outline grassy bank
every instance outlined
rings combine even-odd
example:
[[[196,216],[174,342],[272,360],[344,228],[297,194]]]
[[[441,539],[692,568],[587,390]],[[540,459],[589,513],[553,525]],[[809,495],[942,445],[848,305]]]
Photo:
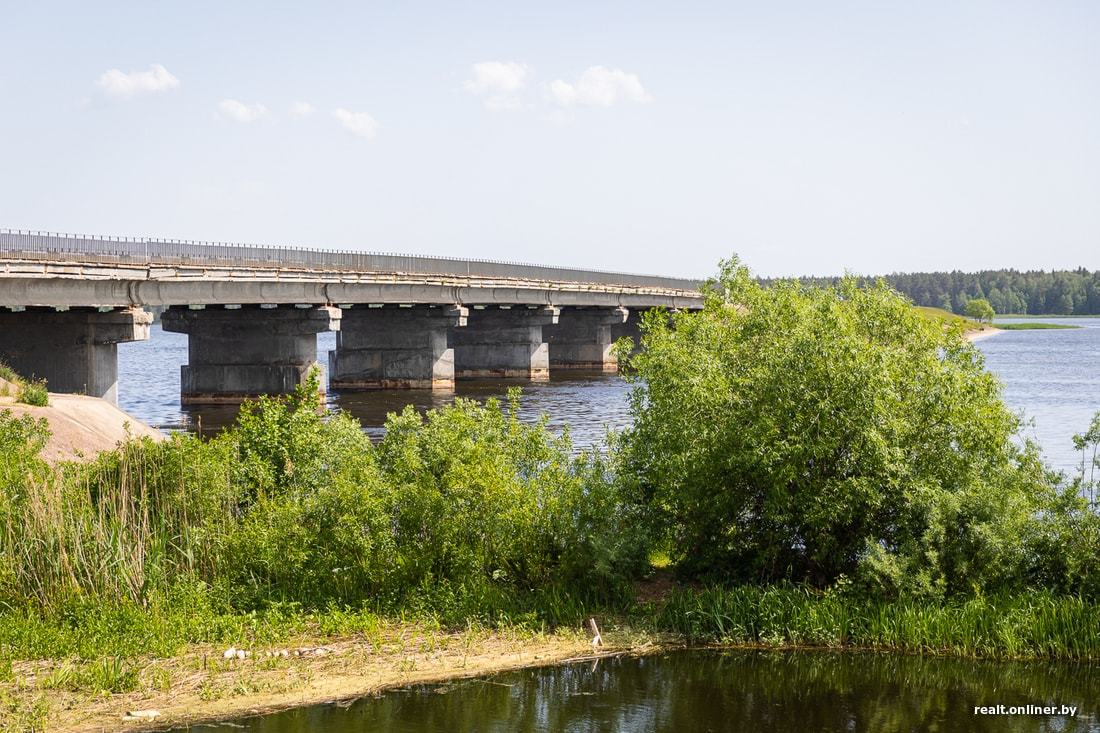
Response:
[[[1013,323],[994,323],[995,328],[1003,330],[1040,330],[1063,329],[1079,329],[1081,326],[1067,324],[1061,324],[1042,322],[1037,321],[1035,322]]]
[[[73,659],[14,663],[7,667],[0,688],[0,729],[7,731],[93,731],[191,725],[358,697],[409,684],[448,680],[528,666],[558,662],[591,654],[592,648],[584,634],[568,630],[551,634],[514,627],[489,629],[473,624],[452,631],[427,622],[378,621],[367,632],[332,637],[314,629],[272,645],[239,646],[244,658],[225,658],[225,646],[191,645],[171,657],[110,658],[88,661]],[[637,636],[613,635],[606,650],[647,650],[646,642],[636,643]],[[146,719],[128,714],[145,710]]]
[[[975,330],[989,327],[989,324],[984,324],[972,319],[952,313],[946,310],[940,308],[925,306],[913,306],[914,310],[927,320],[947,326],[959,325],[964,331]]]
[[[794,646],[890,650],[911,653],[1007,659],[1100,659],[1100,604],[1076,598],[1035,593],[943,603],[914,600],[889,601],[847,598],[795,588],[736,587],[676,591],[655,615],[656,628],[680,634],[686,641],[732,645]]]
[[[530,612],[514,618],[502,616],[492,623],[445,624],[436,615],[381,615],[366,609],[332,608],[318,612],[291,608],[253,614],[209,614],[196,609],[136,608],[93,616],[68,613],[49,618],[3,613],[3,649],[52,650],[45,658],[6,659],[0,667],[0,727],[6,730],[95,730],[116,725],[128,711],[157,709],[159,724],[193,723],[365,695],[392,687],[588,657],[594,653],[640,653],[691,645],[758,648],[802,648],[891,651],[918,654],[1005,659],[1100,660],[1100,632],[1095,623],[1100,606],[1073,598],[1033,593],[952,603],[862,600],[795,587],[673,588],[667,595],[646,603],[611,607],[545,598],[532,600]],[[605,646],[594,650],[581,623],[591,613],[600,620]],[[225,658],[228,648],[243,650],[244,658]]]

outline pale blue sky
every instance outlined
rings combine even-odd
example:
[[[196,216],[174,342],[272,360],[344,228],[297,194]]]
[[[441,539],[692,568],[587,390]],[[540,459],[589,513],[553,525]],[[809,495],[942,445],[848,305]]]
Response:
[[[709,275],[718,259],[735,252],[760,274],[821,274],[952,268],[1100,266],[1100,2],[695,3],[345,3],[191,2],[92,3],[2,2],[0,69],[0,226],[471,256],[682,275]]]

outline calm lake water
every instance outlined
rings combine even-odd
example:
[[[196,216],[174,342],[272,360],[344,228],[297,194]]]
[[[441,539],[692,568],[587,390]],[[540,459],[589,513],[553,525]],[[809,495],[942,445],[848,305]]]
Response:
[[[985,355],[987,366],[1004,382],[1006,402],[1031,420],[1025,433],[1039,441],[1052,465],[1067,471],[1074,470],[1080,458],[1072,449],[1071,436],[1086,429],[1093,414],[1100,409],[1100,318],[1042,319],[1046,322],[1063,322],[1082,327],[1074,330],[1010,331],[976,342]],[[629,418],[627,400],[629,387],[615,375],[556,372],[549,383],[537,384],[507,380],[458,382],[457,395],[479,399],[504,395],[510,385],[523,386],[525,395],[522,404],[523,415],[532,420],[546,413],[553,429],[568,424],[578,446],[600,443],[607,429],[625,427]],[[158,325],[153,327],[151,340],[119,345],[120,407],[146,422],[166,429],[215,430],[233,420],[235,408],[182,409],[179,403],[180,366],[187,361],[186,335],[163,332]],[[358,393],[330,393],[329,403],[356,416],[371,435],[380,435],[386,414],[412,403],[421,410],[446,403],[452,397],[428,392],[399,390]],[[327,365],[327,352],[335,347],[335,333],[324,333],[318,337],[319,363]]]
[[[1100,318],[1043,318],[1039,319],[1004,319],[998,322],[1010,323],[1023,321],[1066,324],[1079,327],[1071,330],[1030,330],[1008,331],[977,342],[986,359],[986,366],[1001,379],[1005,386],[1005,400],[1014,409],[1022,413],[1029,422],[1025,427],[1024,434],[1037,440],[1049,462],[1055,467],[1072,472],[1079,466],[1080,455],[1073,450],[1072,435],[1086,431],[1093,416],[1100,408]]]
[[[548,732],[629,731],[773,731],[779,733],[870,731],[938,731],[942,733],[998,731],[1100,731],[1100,668],[1086,666],[984,662],[887,655],[818,652],[688,651],[648,657],[627,657],[505,673],[484,678],[414,686],[344,705],[321,705],[258,718],[233,721],[234,728],[204,725],[202,729],[250,731],[254,733],[468,731]],[[974,706],[1076,706],[1076,715],[975,716]]]

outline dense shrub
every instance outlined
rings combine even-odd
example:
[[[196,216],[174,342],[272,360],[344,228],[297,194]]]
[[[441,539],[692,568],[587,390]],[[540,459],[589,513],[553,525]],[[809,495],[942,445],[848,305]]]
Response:
[[[905,299],[881,284],[861,290],[850,278],[833,288],[811,289],[789,281],[762,288],[734,260],[708,288],[702,312],[652,313],[643,323],[645,349],[626,361],[637,383],[632,399],[634,423],[625,436],[624,479],[667,537],[675,561],[687,573],[740,582],[796,581],[824,587],[847,578],[874,594],[942,594],[1020,582],[1034,565],[1036,517],[1053,506],[1056,494],[1034,447],[1016,447],[1017,418],[1001,402],[999,382],[983,368],[982,356],[957,331],[923,319]]]
[[[483,405],[464,400],[422,416],[411,409],[389,418],[386,438],[375,448],[352,417],[320,412],[311,384],[289,398],[266,398],[245,407],[236,426],[209,441],[179,434],[164,442],[133,441],[88,463],[49,468],[36,455],[45,438],[45,424],[0,415],[0,477],[4,491],[0,507],[0,603],[61,609],[81,597],[148,605],[186,588],[199,588],[225,606],[244,611],[288,603],[305,608],[324,608],[333,603],[489,615],[503,608],[519,608],[542,592],[609,598],[646,557],[624,515],[605,458],[574,451],[567,437],[555,437],[540,424],[522,424],[516,416],[518,393],[508,409],[493,399]]]

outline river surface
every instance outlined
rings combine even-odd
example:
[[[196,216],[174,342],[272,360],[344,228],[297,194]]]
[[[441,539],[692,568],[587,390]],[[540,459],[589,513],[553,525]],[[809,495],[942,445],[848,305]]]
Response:
[[[1100,318],[1043,319],[1044,322],[1062,322],[1081,327],[1073,330],[1041,330],[1009,331],[978,341],[976,345],[985,355],[987,367],[1005,383],[1005,401],[1029,420],[1024,433],[1038,441],[1052,466],[1073,472],[1080,461],[1072,446],[1071,435],[1085,431],[1093,414],[1100,409]],[[478,399],[504,395],[510,386],[523,386],[522,415],[531,420],[547,414],[552,428],[559,429],[567,423],[578,447],[600,443],[608,428],[619,429],[629,423],[628,385],[615,375],[555,372],[549,383],[534,384],[519,380],[459,381],[456,395]],[[216,430],[234,419],[234,408],[208,407],[184,410],[179,403],[180,366],[187,360],[187,336],[163,331],[155,324],[150,341],[119,345],[119,404],[124,410],[151,424],[167,429]],[[418,391],[395,390],[353,393],[330,393],[329,403],[356,416],[369,434],[380,436],[386,415],[411,403],[422,410],[451,401],[452,395]],[[335,347],[335,333],[324,333],[317,338],[320,364],[326,365],[328,352]]]
[[[206,726],[202,729],[249,731],[253,733],[475,731],[530,732],[769,731],[779,733],[934,731],[945,733],[1020,731],[1100,731],[1100,668],[1065,664],[988,662],[860,653],[722,651],[685,651],[645,657],[627,657],[510,672],[483,678],[409,687],[342,705],[320,705],[231,723],[236,727]],[[977,715],[974,706],[1073,706],[1076,714]]]

